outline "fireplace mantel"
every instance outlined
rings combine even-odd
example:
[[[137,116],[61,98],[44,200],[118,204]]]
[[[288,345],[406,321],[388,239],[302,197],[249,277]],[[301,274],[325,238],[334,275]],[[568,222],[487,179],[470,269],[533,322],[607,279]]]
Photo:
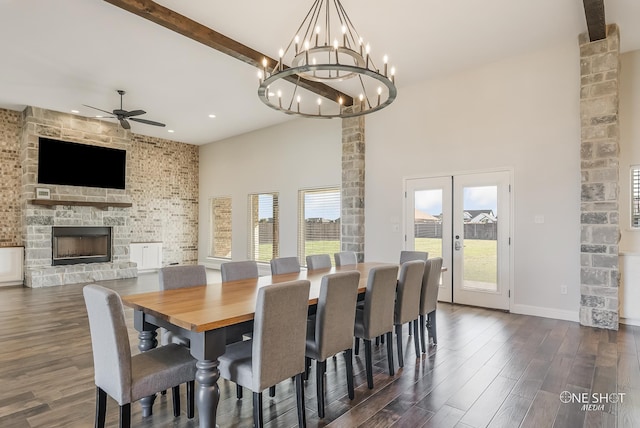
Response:
[[[108,207],[112,207],[125,208],[132,207],[132,203],[118,202],[104,202],[88,201],[66,200],[38,199],[31,199],[27,201],[31,204],[51,207],[58,206],[90,206],[102,209],[107,209]]]

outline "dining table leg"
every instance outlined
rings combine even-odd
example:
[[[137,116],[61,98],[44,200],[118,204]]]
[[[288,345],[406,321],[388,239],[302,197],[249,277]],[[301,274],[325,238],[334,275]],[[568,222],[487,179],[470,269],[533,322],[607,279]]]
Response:
[[[139,341],[138,348],[141,352],[145,352],[157,347],[158,342],[157,339],[157,327],[144,321],[142,312],[136,312],[134,315],[134,324],[139,331]],[[154,394],[150,396],[144,397],[140,400],[142,411],[142,416],[147,417],[152,415],[152,410],[156,395]]]
[[[218,357],[225,353],[226,333],[224,328],[220,329],[191,334],[191,354],[197,359],[196,368],[196,375],[195,379],[197,383],[196,398],[200,428],[216,428],[216,416],[220,393],[218,382],[220,375]]]

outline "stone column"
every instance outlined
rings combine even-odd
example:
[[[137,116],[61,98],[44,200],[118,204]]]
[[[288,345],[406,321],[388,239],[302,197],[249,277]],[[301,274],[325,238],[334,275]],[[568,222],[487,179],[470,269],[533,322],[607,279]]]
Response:
[[[356,251],[359,263],[364,260],[364,237],[365,227],[364,223],[365,173],[365,123],[364,116],[345,118],[342,122],[342,174],[341,217],[341,251]],[[355,107],[348,107],[345,109],[359,108]]]
[[[607,26],[607,39],[591,42],[586,33],[579,36],[580,50],[581,84],[580,99],[581,123],[581,286],[580,321],[582,325],[618,330],[618,296],[619,274],[618,260],[619,226],[619,117],[618,113],[619,99],[619,29],[616,24]]]

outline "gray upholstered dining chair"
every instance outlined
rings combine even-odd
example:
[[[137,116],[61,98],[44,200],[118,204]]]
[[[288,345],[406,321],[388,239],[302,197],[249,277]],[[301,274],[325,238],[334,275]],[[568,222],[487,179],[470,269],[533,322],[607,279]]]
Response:
[[[300,265],[297,257],[281,257],[279,258],[275,258],[270,261],[271,272],[273,276],[274,275],[293,273],[297,273],[300,272]]]
[[[348,392],[349,398],[354,399],[352,355],[353,338],[356,303],[360,276],[358,270],[325,275],[322,279],[318,301],[316,315],[309,320],[307,327],[306,352],[307,362],[306,368],[310,366],[310,359],[316,360],[316,379],[318,414],[320,418],[324,418],[324,376],[326,369],[326,359],[340,352],[344,351]]]
[[[434,345],[437,345],[436,316],[437,300],[443,260],[440,256],[427,260],[425,267],[425,273],[423,278],[420,303],[420,322],[419,320],[422,352],[426,354],[425,325],[425,316],[426,318],[426,328],[431,339]]]
[[[331,259],[329,254],[318,254],[316,255],[312,255],[306,256],[307,270],[327,269],[331,268]]]
[[[159,270],[159,286],[160,290],[167,290],[197,286],[207,284],[206,268],[202,265],[185,265],[183,266],[170,266],[164,267]],[[177,343],[189,347],[190,343],[188,338],[167,330],[161,328],[161,343],[164,345],[171,343]]]
[[[336,267],[348,265],[357,265],[357,256],[355,252],[351,251],[344,251],[342,252],[334,253],[335,265]]]
[[[187,382],[188,417],[192,419],[194,412],[194,384],[196,369],[196,361],[190,354],[188,349],[177,344],[170,344],[131,356],[129,337],[125,320],[122,302],[119,295],[114,291],[95,284],[90,284],[82,288],[88,315],[92,346],[96,388],[96,428],[105,427],[106,401],[108,395],[120,404],[120,427],[129,427],[131,416],[130,404],[142,398],[173,387],[174,399],[174,416],[180,416],[179,394],[175,387]]]
[[[418,332],[418,323],[420,304],[421,291],[425,267],[425,262],[421,260],[412,260],[402,264],[398,281],[395,303],[394,319],[394,323],[396,331],[397,341],[398,362],[401,369],[404,365],[402,337],[402,326],[404,323],[413,322],[416,357],[420,357],[420,346]]]
[[[223,262],[220,267],[221,271],[221,282],[227,282],[241,280],[245,279],[258,278],[258,271],[257,262],[252,260],[246,260],[248,261]]]
[[[253,393],[253,408],[254,426],[263,427],[262,391],[284,380],[295,376],[299,426],[306,427],[303,380],[302,376],[305,370],[305,349],[307,310],[309,298],[310,282],[306,280],[297,280],[269,285],[259,288],[256,302],[253,339],[228,345],[225,352],[219,359],[220,376],[244,387],[251,389]]]
[[[403,250],[400,254],[400,260],[399,262],[401,265],[408,261],[419,260],[426,261],[428,258],[428,252]]]
[[[382,335],[386,335],[387,357],[390,377],[394,375],[393,350],[392,338],[395,298],[398,270],[398,265],[384,265],[373,268],[369,272],[365,295],[364,306],[356,310],[354,333],[356,338],[355,347],[355,354],[358,355],[360,337],[364,340],[366,370],[368,389],[374,389],[373,376],[371,340]]]

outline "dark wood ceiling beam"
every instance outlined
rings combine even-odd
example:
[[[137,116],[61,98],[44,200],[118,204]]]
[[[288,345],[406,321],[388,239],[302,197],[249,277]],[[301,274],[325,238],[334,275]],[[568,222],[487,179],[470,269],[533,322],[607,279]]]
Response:
[[[604,39],[606,38],[606,26],[605,15],[604,0],[583,0],[584,7],[588,30],[589,38],[591,42]]]
[[[268,63],[268,67],[272,68],[277,64],[276,60],[266,55],[240,43],[191,19],[150,0],[103,0],[111,4],[155,23],[182,35],[233,57],[259,69],[262,69],[262,62],[265,57]],[[304,79],[299,79],[295,76],[287,76],[285,79],[323,97],[337,102],[340,97],[345,101],[345,105],[353,105],[353,98],[325,84]]]

